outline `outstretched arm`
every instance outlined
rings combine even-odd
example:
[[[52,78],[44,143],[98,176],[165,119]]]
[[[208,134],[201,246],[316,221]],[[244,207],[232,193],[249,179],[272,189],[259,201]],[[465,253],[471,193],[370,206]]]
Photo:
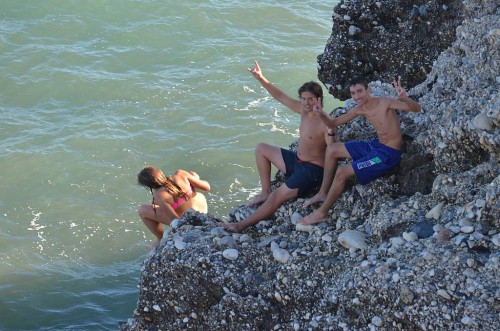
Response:
[[[352,109],[347,113],[335,118],[331,118],[328,114],[324,112],[322,107],[319,102],[314,105],[313,110],[319,116],[322,121],[329,129],[334,130],[339,126],[347,123],[354,119],[357,115],[358,116],[356,107]]]
[[[268,92],[271,96],[284,105],[290,109],[295,112],[300,113],[302,107],[300,101],[292,98],[285,93],[280,89],[273,84],[266,78],[263,75],[260,67],[257,61],[255,59],[255,68],[248,68],[248,71],[251,72],[255,79],[257,79],[261,84]]]
[[[326,112],[324,112],[323,108],[320,102],[316,102],[316,103],[313,107],[313,111],[329,129],[335,130],[336,128],[335,119],[331,118]]]
[[[419,112],[421,110],[421,106],[417,102],[412,99],[408,97],[406,90],[401,86],[401,77],[399,77],[397,81],[395,79],[392,83],[395,88],[398,95],[398,100],[392,99],[389,106],[391,109],[395,109],[415,112]]]

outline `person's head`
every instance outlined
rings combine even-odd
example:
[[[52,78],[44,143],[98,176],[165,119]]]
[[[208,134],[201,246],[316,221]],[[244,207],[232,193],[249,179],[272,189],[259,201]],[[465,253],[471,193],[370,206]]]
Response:
[[[361,77],[356,77],[352,79],[349,83],[349,90],[351,97],[358,105],[362,104],[368,100],[370,96],[371,92],[367,79],[365,77],[359,76]]]
[[[162,186],[164,186],[167,181],[167,178],[161,170],[153,166],[149,166],[142,169],[137,176],[138,184],[142,186],[146,187],[150,189],[157,189]]]
[[[307,106],[313,103],[313,98],[319,98],[322,106],[323,104],[323,90],[320,84],[316,82],[312,81],[304,83],[298,90],[298,93],[301,101],[304,106]],[[315,99],[314,102],[315,104]]]

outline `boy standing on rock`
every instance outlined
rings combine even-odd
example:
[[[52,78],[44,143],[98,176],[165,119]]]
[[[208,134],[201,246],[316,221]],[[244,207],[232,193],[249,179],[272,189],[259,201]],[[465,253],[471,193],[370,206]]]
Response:
[[[264,143],[259,143],[255,150],[256,161],[261,183],[261,193],[247,204],[254,205],[262,203],[255,212],[242,221],[235,223],[220,223],[219,225],[231,232],[239,232],[271,216],[285,201],[304,196],[312,189],[322,182],[325,153],[327,143],[334,142],[334,137],[329,135],[322,118],[313,112],[313,106],[321,106],[323,99],[322,87],[317,82],[307,82],[298,89],[300,100],[294,99],[275,86],[267,79],[263,75],[257,61],[255,61],[255,68],[247,68],[251,73],[274,98],[294,112],[301,115],[299,130],[299,139],[296,153],[282,148]],[[287,178],[284,184],[272,192],[270,178],[272,164],[284,173]]]
[[[320,190],[315,196],[304,204],[304,208],[319,202],[324,202],[318,209],[301,220],[298,224],[310,225],[325,221],[328,215],[328,211],[341,195],[348,179],[355,175],[361,184],[365,184],[383,175],[397,166],[400,162],[402,143],[402,135],[399,121],[394,110],[396,109],[415,112],[419,112],[421,108],[419,104],[408,97],[405,89],[401,87],[400,80],[392,82],[398,94],[398,100],[392,98],[372,97],[370,88],[366,80],[358,77],[350,82],[349,87],[352,99],[356,102],[356,106],[345,114],[333,119],[324,112],[320,104],[314,106],[314,111],[330,130],[347,123],[359,116],[364,117],[376,130],[378,138],[367,141],[352,141],[344,143],[333,143],[328,146],[326,153],[325,172]],[[351,158],[353,162],[341,166],[337,169],[338,158]]]

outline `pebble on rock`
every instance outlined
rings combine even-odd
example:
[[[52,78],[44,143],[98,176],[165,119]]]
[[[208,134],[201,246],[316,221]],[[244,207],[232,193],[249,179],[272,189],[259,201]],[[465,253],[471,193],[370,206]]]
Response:
[[[354,230],[346,230],[339,235],[338,240],[343,247],[348,248],[365,249],[369,247],[366,243],[366,238],[364,234],[362,232]]]
[[[223,257],[229,260],[235,260],[239,257],[239,253],[238,250],[234,249],[227,249],[223,251]]]
[[[382,326],[382,322],[383,323],[381,318],[377,316],[375,316],[371,319],[371,323],[376,326],[378,327]]]
[[[418,235],[414,232],[403,232],[402,237],[408,242],[412,242],[418,240]]]
[[[281,249],[277,243],[273,241],[271,244],[271,249],[273,256],[273,258],[279,262],[283,263],[287,263],[290,259],[291,257],[288,251],[282,248]]]
[[[296,231],[307,232],[311,232],[313,230],[313,226],[311,225],[296,224],[296,228],[295,226]]]
[[[451,300],[451,297],[446,290],[442,289],[441,289],[437,291],[437,294],[444,298],[448,300]]]
[[[412,228],[412,232],[414,232],[418,237],[419,238],[423,238],[423,239],[431,237],[434,233],[433,226],[434,228],[434,224],[430,222],[426,221],[422,221],[415,224]]]
[[[442,209],[444,205],[444,202],[440,202],[440,203],[431,209],[425,216],[426,218],[438,220],[440,217]]]

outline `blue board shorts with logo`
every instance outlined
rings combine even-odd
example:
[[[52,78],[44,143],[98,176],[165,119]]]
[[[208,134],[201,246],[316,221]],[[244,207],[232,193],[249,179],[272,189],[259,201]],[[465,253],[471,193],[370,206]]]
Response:
[[[286,178],[285,183],[289,189],[299,188],[297,196],[300,198],[304,197],[313,189],[320,186],[323,178],[323,168],[317,165],[300,160],[295,152],[281,148],[281,153],[285,164],[286,170],[285,176]]]
[[[400,161],[402,152],[381,143],[376,138],[368,141],[350,141],[345,143],[345,146],[350,155],[353,160],[352,165],[359,182],[364,185],[383,175],[397,166]]]

